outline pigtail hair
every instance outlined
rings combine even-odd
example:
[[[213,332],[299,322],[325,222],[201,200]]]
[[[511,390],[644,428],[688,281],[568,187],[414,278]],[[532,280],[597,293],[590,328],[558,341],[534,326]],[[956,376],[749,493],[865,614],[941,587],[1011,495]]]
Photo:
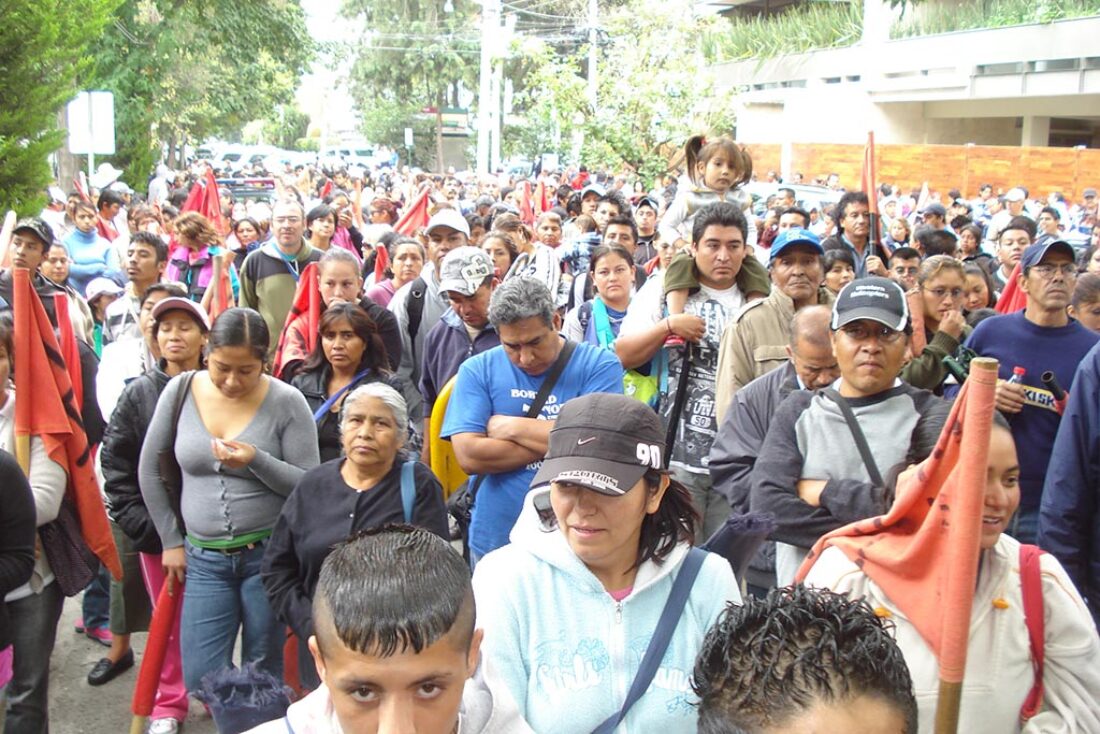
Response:
[[[699,159],[699,154],[706,142],[706,136],[701,134],[693,136],[687,140],[683,149],[676,154],[669,162],[669,170],[674,171],[683,165],[690,180],[698,186],[697,171],[696,171]]]

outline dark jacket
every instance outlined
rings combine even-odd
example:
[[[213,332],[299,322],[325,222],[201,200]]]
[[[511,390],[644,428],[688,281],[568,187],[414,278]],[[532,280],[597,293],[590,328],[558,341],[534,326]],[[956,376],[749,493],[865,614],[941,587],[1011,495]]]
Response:
[[[1038,536],[1038,544],[1058,559],[1086,601],[1095,621],[1100,625],[1100,400],[1100,346],[1096,346],[1083,359],[1072,384],[1067,405],[1054,442],[1041,499]]]
[[[456,375],[462,363],[470,357],[500,345],[499,335],[491,324],[487,324],[476,339],[472,341],[461,319],[452,309],[448,309],[426,336],[419,388],[424,400],[423,416],[429,418],[438,394],[450,379]]]
[[[889,262],[889,254],[884,246],[870,241],[864,251],[862,259],[849,242],[841,233],[827,238],[822,243],[823,249],[827,252],[834,249],[845,250],[851,253],[856,260],[855,273],[856,278],[867,277],[865,261],[868,257],[875,256],[879,257],[885,267]]]
[[[299,390],[305,398],[311,413],[316,413],[327,400],[327,386],[332,374],[331,368],[326,362],[322,367],[311,371],[300,371],[291,379],[291,385]],[[320,453],[321,463],[340,457],[342,453],[338,414],[328,411],[317,423],[317,430]],[[372,382],[383,382],[399,392],[403,391],[403,382],[391,373],[383,373],[372,371],[352,385],[345,394],[345,397],[360,386]],[[414,419],[410,416],[410,423]]]
[[[301,640],[306,641],[312,632],[311,600],[315,590],[322,564],[334,545],[361,531],[387,524],[405,522],[400,489],[401,465],[409,458],[399,452],[392,469],[377,485],[366,491],[357,491],[348,486],[340,474],[342,459],[328,461],[308,471],[299,482],[286,501],[265,550],[261,571],[261,577],[272,607],[280,621],[290,625]],[[447,514],[440,485],[428,467],[418,462],[414,469],[415,497],[411,522],[449,540]]]
[[[8,613],[3,599],[6,594],[21,586],[31,578],[35,566],[36,516],[34,500],[30,485],[12,454],[0,450],[0,651],[11,644]]]
[[[106,430],[100,452],[100,459],[111,518],[132,542],[137,551],[149,554],[162,553],[160,538],[143,500],[138,481],[138,467],[143,441],[152,419],[159,397],[170,379],[160,365],[129,382],[122,392]]]

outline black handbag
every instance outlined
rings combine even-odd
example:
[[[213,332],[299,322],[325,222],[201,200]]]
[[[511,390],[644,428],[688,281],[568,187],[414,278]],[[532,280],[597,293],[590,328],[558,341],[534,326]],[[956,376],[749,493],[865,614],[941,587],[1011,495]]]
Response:
[[[83,539],[80,524],[74,502],[67,495],[62,499],[56,519],[41,526],[38,531],[43,550],[59,588],[66,597],[72,597],[84,590],[95,577],[99,568],[99,560]]]
[[[171,437],[167,448],[160,450],[157,455],[158,469],[162,486],[171,506],[181,533],[186,532],[181,509],[182,483],[182,472],[175,454],[175,445],[179,420],[188,395],[195,372],[191,371],[183,375],[179,392],[173,409]]]
[[[486,475],[482,474],[477,476],[473,483],[468,480],[458,487],[448,499],[447,504],[448,513],[454,520],[456,528],[453,539],[463,539],[463,556],[469,561],[469,529],[476,496]],[[537,417],[562,373],[576,347],[576,343],[566,340],[556,360],[548,372],[533,401],[529,406],[525,417],[530,418]]]

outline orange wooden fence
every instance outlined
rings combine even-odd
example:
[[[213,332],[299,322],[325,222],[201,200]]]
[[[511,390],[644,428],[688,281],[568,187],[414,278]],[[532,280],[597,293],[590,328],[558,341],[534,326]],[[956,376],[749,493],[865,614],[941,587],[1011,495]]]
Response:
[[[931,189],[945,195],[951,188],[958,188],[967,198],[976,197],[980,184],[991,183],[995,190],[1005,190],[1017,185],[1025,186],[1033,198],[1044,197],[1052,191],[1060,191],[1070,202],[1079,201],[1085,188],[1100,188],[1100,149],[990,146],[914,145],[881,144],[876,146],[876,177],[879,182],[899,185],[903,191],[919,189],[926,180]],[[863,145],[794,143],[792,147],[791,171],[802,171],[806,184],[816,177],[838,172],[843,186],[850,189],[859,187],[863,150]],[[769,170],[781,171],[781,146],[777,144],[745,144],[753,156],[754,170],[759,180],[764,180]]]

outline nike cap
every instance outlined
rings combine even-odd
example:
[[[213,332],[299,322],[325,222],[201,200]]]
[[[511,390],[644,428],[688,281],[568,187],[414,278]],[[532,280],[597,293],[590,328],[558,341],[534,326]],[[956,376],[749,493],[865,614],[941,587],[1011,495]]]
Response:
[[[649,469],[663,469],[664,437],[659,417],[653,410],[638,400],[618,394],[594,393],[569,400],[562,408],[550,433],[547,456],[531,484],[532,489],[558,482],[574,484],[610,496],[621,496],[639,482]]]

